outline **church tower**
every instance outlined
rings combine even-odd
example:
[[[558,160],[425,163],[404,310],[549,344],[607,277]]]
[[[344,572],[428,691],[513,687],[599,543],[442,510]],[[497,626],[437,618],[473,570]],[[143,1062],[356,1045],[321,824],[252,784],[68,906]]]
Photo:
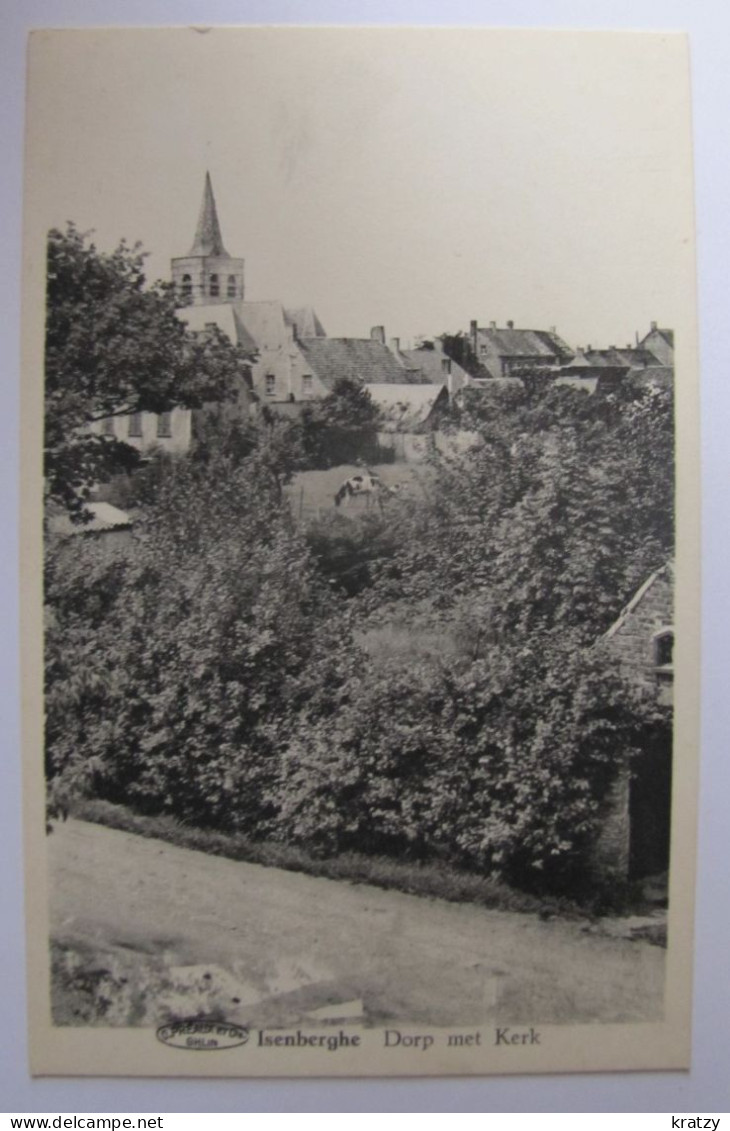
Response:
[[[182,305],[203,305],[241,302],[244,297],[244,260],[231,257],[224,247],[209,173],[206,172],[204,193],[193,246],[186,256],[173,258],[171,262],[172,278],[178,302]]]

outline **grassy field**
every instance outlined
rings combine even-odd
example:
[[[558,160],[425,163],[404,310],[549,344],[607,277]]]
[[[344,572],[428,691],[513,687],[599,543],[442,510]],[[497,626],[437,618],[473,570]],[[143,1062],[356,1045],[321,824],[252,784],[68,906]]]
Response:
[[[334,499],[339,487],[351,476],[364,473],[363,467],[353,464],[344,464],[333,468],[299,472],[285,490],[295,516],[303,520],[321,517],[325,514],[336,509]],[[378,475],[385,485],[391,487],[397,486],[406,494],[422,495],[428,479],[425,468],[405,463],[390,463],[371,466],[368,470]],[[369,496],[347,497],[339,508],[340,514],[360,514],[379,504]]]

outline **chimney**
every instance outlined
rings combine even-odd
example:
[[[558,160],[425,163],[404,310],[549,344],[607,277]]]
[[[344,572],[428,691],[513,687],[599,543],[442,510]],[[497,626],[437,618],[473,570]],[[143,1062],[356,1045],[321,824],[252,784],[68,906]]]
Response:
[[[655,320],[650,323],[650,330],[655,332],[658,328],[658,324]]]
[[[555,325],[549,327],[549,332],[554,335],[557,333],[557,329]]]
[[[378,342],[383,345],[385,345],[385,328],[383,325],[373,326],[369,335],[371,339]]]
[[[472,348],[475,354],[477,350],[478,324],[476,320],[471,320],[469,335]]]
[[[507,324],[507,328],[510,330],[514,329],[514,321],[508,319]]]
[[[489,325],[491,330],[496,330],[497,326],[495,321],[491,321]]]
[[[389,347],[392,352],[397,353],[400,351],[400,337],[392,337],[389,341]]]
[[[298,340],[298,327],[295,321],[291,324],[292,340],[297,343]]]
[[[592,345],[589,343],[586,348],[586,352],[592,352]]]

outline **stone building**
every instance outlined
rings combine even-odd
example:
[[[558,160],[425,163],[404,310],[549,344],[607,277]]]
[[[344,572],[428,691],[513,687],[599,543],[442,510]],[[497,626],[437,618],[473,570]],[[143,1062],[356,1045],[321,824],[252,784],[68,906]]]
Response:
[[[649,690],[658,689],[660,698],[665,704],[672,704],[674,630],[673,626],[674,576],[673,563],[668,563],[648,578],[636,593],[606,635],[606,641],[617,662],[633,682]]]
[[[477,321],[471,321],[469,335],[471,348],[477,360],[491,378],[510,377],[523,368],[532,367],[548,368],[566,364],[573,356],[573,351],[557,334],[555,327],[551,327],[549,331],[515,328],[513,321],[508,321],[505,327],[498,327],[496,322],[491,322],[488,327],[479,327]]]
[[[155,449],[175,454],[187,452],[191,444],[193,415],[190,410],[180,407],[176,407],[169,411],[158,414],[147,412],[108,417],[94,423],[90,427],[93,432],[115,438],[135,448],[142,453]]]
[[[638,344],[639,348],[650,352],[656,359],[656,364],[670,368],[674,366],[674,338],[673,329],[659,328],[657,322],[653,321],[650,324],[650,331]]]
[[[451,397],[459,393],[470,381],[469,375],[457,361],[446,355],[441,339],[435,338],[422,341],[416,348],[401,351],[408,364],[418,371],[427,382],[436,385],[445,384]]]
[[[594,847],[595,871],[633,878],[664,873],[668,869],[670,837],[672,757],[671,722],[670,717],[664,725],[658,724],[655,733],[647,737],[647,747],[631,767],[626,765],[620,772],[609,797],[603,827]],[[620,669],[632,682],[651,694],[657,693],[660,704],[671,705],[674,673],[673,660],[674,638],[674,566],[670,562],[650,576],[638,590],[603,639]]]

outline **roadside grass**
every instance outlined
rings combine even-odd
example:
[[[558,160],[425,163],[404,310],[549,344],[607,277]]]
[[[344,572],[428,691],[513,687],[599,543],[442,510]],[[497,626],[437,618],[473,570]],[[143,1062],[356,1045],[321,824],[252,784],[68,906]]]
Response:
[[[357,884],[367,884],[408,894],[461,903],[471,903],[491,909],[536,914],[543,918],[561,917],[584,919],[590,911],[565,897],[540,897],[516,890],[495,879],[467,873],[442,864],[408,862],[350,852],[334,857],[317,857],[301,848],[269,841],[254,841],[242,834],[199,828],[186,824],[169,815],[141,815],[127,807],[96,799],[75,801],[70,808],[70,814],[79,819],[212,855]]]

